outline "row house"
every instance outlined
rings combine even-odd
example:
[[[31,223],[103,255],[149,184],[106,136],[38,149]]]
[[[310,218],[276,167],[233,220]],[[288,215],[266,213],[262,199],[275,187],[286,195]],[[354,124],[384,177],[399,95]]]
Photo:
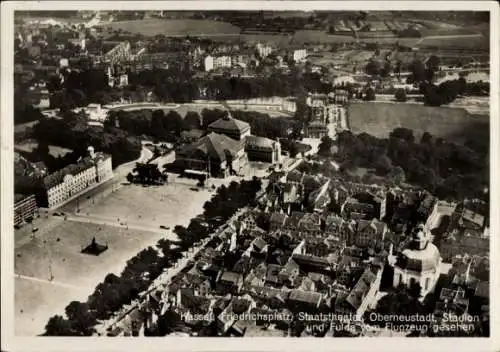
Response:
[[[358,247],[363,248],[382,249],[386,234],[388,230],[387,225],[383,222],[378,221],[374,219],[370,221],[365,220],[361,220],[357,221],[357,225],[352,244]]]
[[[348,197],[341,207],[341,213],[343,217],[357,220],[360,219],[367,219],[372,218],[375,213],[375,207],[371,204],[359,202],[358,200],[352,197]]]

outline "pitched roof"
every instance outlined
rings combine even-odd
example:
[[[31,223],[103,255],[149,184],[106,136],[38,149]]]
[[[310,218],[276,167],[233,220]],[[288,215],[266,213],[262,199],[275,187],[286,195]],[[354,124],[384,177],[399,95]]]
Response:
[[[287,173],[286,178],[287,182],[294,182],[301,183],[303,179],[304,175],[300,172],[294,169]]]
[[[267,244],[265,240],[261,237],[257,237],[253,242],[253,247],[256,251],[260,252],[265,248]]]
[[[229,271],[225,271],[222,275],[221,274],[220,281],[232,282],[230,283],[236,284],[242,279],[242,275],[241,274]]]
[[[196,152],[196,151],[200,151],[211,158],[220,160],[225,162],[227,153],[232,156],[236,155],[243,147],[242,143],[224,135],[215,133],[212,132],[199,140],[181,149],[177,154],[184,155],[190,155]]]
[[[228,116],[215,121],[209,125],[209,129],[215,129],[227,131],[244,132],[249,129],[250,129],[250,125],[246,122],[232,118]]]
[[[268,138],[251,135],[246,137],[245,142],[246,147],[255,147],[265,149],[269,149],[274,150],[275,147],[277,142],[273,140]]]
[[[86,157],[76,164],[71,164],[43,178],[43,184],[47,190],[57,185],[62,183],[66,175],[76,175],[94,166],[95,166],[95,160],[89,157]]]
[[[322,296],[320,293],[316,292],[299,290],[297,289],[292,289],[294,290],[290,290],[290,294],[288,298],[289,300],[299,302],[306,303],[314,305],[319,305],[320,301],[321,303]]]
[[[351,306],[357,310],[361,305],[377,276],[370,270],[366,269],[363,273],[361,277],[356,284],[347,297],[346,300]]]
[[[359,220],[357,221],[358,225],[357,229],[359,233],[360,232],[368,230],[370,228],[374,230],[377,235],[381,235],[386,227],[385,223],[372,219],[374,220]]]
[[[329,266],[330,264],[327,258],[323,257],[314,256],[314,255],[297,254],[293,254],[292,257],[296,262],[310,265]]]
[[[288,217],[287,215],[282,213],[275,212],[271,215],[270,219],[270,223],[273,223],[280,224],[280,226],[282,226],[284,225],[286,220]]]

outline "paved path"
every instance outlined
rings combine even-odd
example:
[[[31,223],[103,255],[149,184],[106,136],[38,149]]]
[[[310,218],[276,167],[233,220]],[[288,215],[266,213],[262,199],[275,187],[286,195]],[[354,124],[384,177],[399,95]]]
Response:
[[[86,293],[90,288],[89,287],[85,287],[73,285],[52,280],[46,280],[34,277],[18,274],[13,275],[17,278],[36,282],[51,285],[59,286],[67,288],[82,290],[85,290]]]
[[[166,233],[170,231],[156,227],[148,226],[124,220],[120,221],[104,217],[100,217],[95,215],[67,215],[67,221],[71,221],[85,223],[89,223],[99,225],[104,225],[118,227],[125,229],[130,229],[150,232],[157,233],[165,235]]]

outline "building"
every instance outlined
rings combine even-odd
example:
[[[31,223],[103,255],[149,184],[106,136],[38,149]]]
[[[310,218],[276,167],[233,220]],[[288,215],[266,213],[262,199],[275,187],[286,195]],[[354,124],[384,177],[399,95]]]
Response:
[[[315,120],[317,121],[313,121],[306,126],[304,131],[307,138],[315,138],[320,139],[326,136],[328,136],[329,130],[326,124],[327,123],[321,122],[323,121]]]
[[[230,68],[232,65],[232,60],[231,56],[224,55],[222,56],[218,56],[214,57],[213,62],[213,67],[214,69],[221,68]]]
[[[351,314],[356,317],[357,320],[361,320],[366,311],[376,300],[376,296],[379,290],[382,276],[382,270],[378,269],[375,274],[371,269],[366,268],[359,279],[354,286],[351,291],[346,294],[337,296],[336,306],[336,310],[338,309],[340,314]]]
[[[273,49],[271,46],[260,43],[259,42],[256,46],[257,51],[260,57],[260,58],[264,58],[271,54],[273,50]]]
[[[323,295],[317,292],[305,291],[297,289],[291,289],[288,298],[288,303],[293,307],[301,309],[318,309],[320,306],[323,299]]]
[[[296,62],[300,62],[304,61],[307,56],[307,50],[305,49],[296,49],[298,50],[294,50],[293,55],[293,60]]]
[[[216,121],[215,121],[208,126],[208,131],[213,133],[222,134],[236,140],[241,141],[251,134],[251,129],[249,124],[245,122],[235,119],[229,115]]]
[[[364,248],[376,248],[380,249],[382,247],[387,231],[387,225],[383,222],[378,221],[374,219],[370,221],[366,220],[358,220],[357,225],[357,230],[354,236],[354,243],[357,247]]]
[[[48,208],[53,209],[64,204],[74,196],[82,192],[86,189],[92,186],[105,181],[113,177],[112,164],[111,156],[100,153],[94,153],[93,147],[88,147],[89,155],[76,164],[72,164],[58,171],[47,176],[43,180],[43,185],[46,191],[46,204]]]
[[[257,161],[271,163],[279,163],[281,159],[281,147],[279,142],[264,137],[260,137],[251,135],[245,138],[245,150],[247,154],[249,161]]]
[[[442,256],[445,261],[448,261],[455,256],[459,254],[462,255],[466,254],[471,255],[488,255],[490,248],[490,239],[487,237],[473,236],[469,236],[458,233],[455,231],[446,237],[440,242],[440,249]]]
[[[227,177],[232,173],[236,173],[240,172],[247,162],[247,157],[244,150],[244,145],[241,141],[230,138],[225,135],[212,132],[195,142],[183,148],[176,152],[176,162],[181,169],[185,171],[193,170],[206,173],[216,177]]]
[[[229,271],[225,271],[221,273],[217,281],[216,290],[219,294],[224,295],[229,293],[234,294],[238,294],[242,288],[243,284],[243,275],[235,272]]]
[[[211,55],[207,55],[209,56],[205,57],[204,62],[205,71],[207,72],[213,70],[214,68],[214,59]]]
[[[124,61],[129,61],[131,58],[131,46],[129,42],[127,41],[123,41],[125,42],[120,43],[114,47],[109,51],[103,55],[102,59],[106,62],[110,62],[113,64]]]
[[[14,225],[18,226],[27,221],[35,217],[38,213],[38,209],[35,197],[34,195],[24,196],[26,195],[17,194],[15,195],[14,214]]]
[[[412,235],[412,239],[407,248],[403,250],[398,257],[394,266],[393,286],[396,287],[403,285],[411,289],[415,288],[418,283],[420,289],[420,296],[425,297],[428,293],[432,292],[436,284],[440,274],[441,256],[439,251],[435,245],[430,242],[430,233],[424,229],[424,225],[418,225],[415,229]]]

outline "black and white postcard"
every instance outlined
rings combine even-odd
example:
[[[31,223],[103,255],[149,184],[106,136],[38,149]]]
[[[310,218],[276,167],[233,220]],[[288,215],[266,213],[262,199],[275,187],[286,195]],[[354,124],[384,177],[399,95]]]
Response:
[[[199,350],[222,351],[249,350],[498,350],[498,267],[498,156],[499,32],[498,4],[489,1],[397,2],[278,1],[12,2],[2,4],[1,224],[2,228],[2,351]]]

